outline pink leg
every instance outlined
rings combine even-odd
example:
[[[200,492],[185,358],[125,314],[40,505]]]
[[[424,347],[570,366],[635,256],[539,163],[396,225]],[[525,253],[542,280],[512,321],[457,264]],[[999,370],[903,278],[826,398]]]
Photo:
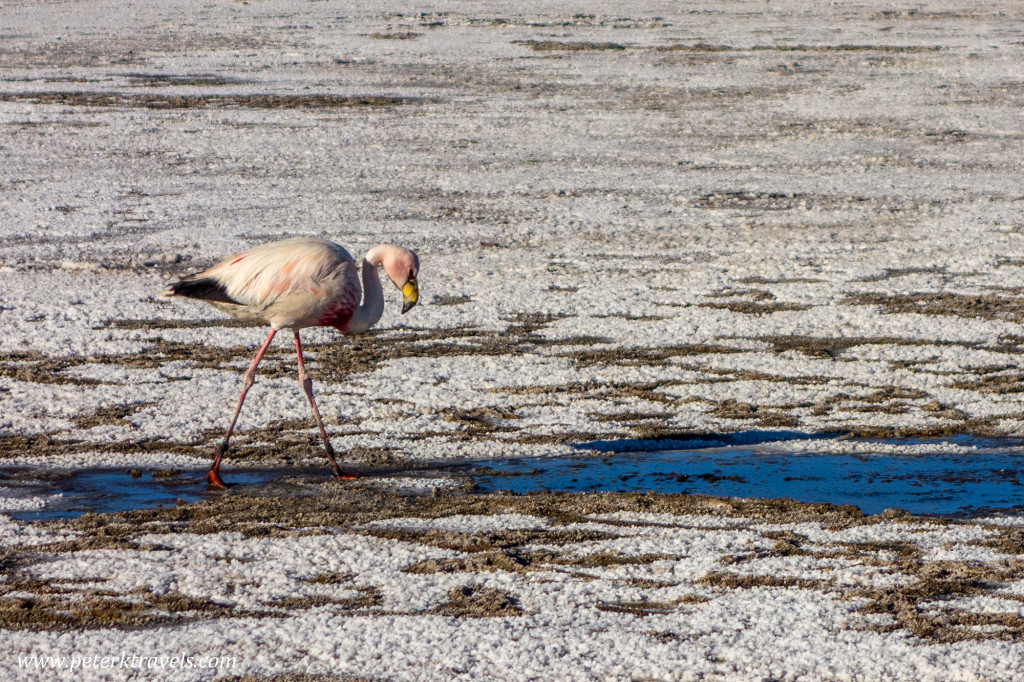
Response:
[[[318,408],[313,396],[312,383],[305,370],[299,333],[296,329],[294,333],[298,365],[298,377],[301,385],[308,399],[327,452],[330,465],[335,478],[346,480],[351,480],[358,477],[352,474],[342,474],[335,459],[335,453],[326,433]]]
[[[269,347],[275,335],[277,330],[272,328],[244,375],[244,380],[240,395],[230,424],[223,441],[218,449],[214,462],[206,477],[206,481],[210,486],[225,488],[226,486],[219,475],[219,467],[223,456],[228,450],[231,437],[245,398],[248,391],[254,383],[257,368],[263,356]]]

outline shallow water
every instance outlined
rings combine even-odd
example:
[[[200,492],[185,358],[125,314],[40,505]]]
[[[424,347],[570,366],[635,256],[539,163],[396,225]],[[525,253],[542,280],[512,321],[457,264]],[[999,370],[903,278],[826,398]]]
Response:
[[[995,512],[1024,513],[1024,492],[1018,479],[1023,473],[1020,454],[995,451],[958,455],[936,454],[910,456],[764,453],[748,448],[720,448],[705,450],[683,450],[590,457],[531,458],[487,464],[496,474],[475,478],[480,489],[525,492],[542,490],[577,491],[690,493],[732,497],[789,498],[801,501],[855,505],[866,513],[877,513],[889,508],[902,508],[916,514],[951,516],[977,516]]]
[[[979,451],[969,454],[930,454],[913,456],[767,453],[745,446],[612,454],[605,456],[573,456],[476,462],[471,465],[440,465],[408,471],[367,471],[367,483],[393,476],[431,478],[470,477],[481,492],[505,490],[522,493],[535,491],[688,493],[730,497],[789,498],[801,501],[855,505],[868,514],[899,507],[916,514],[969,517],[999,513],[1024,514],[1024,490],[1020,484],[1022,455],[999,448],[997,442],[978,442]],[[195,502],[225,492],[208,489],[204,481],[205,471],[159,472],[130,472],[123,469],[89,469],[60,473],[48,472],[44,480],[33,480],[31,470],[4,472],[23,496],[47,499],[46,507],[13,513],[15,519],[38,520],[75,517],[88,512],[103,513]],[[325,469],[276,468],[225,470],[232,492],[298,494],[286,487],[279,489],[283,480],[319,479],[328,476]]]
[[[72,471],[60,476],[50,477],[44,482],[21,485],[23,494],[47,497],[59,494],[56,498],[49,500],[44,508],[10,514],[15,518],[26,520],[45,520],[76,517],[86,513],[104,513],[192,503],[223,492],[210,490],[205,483],[206,470],[176,472],[169,476],[160,472],[137,472],[134,476],[129,470],[103,468]],[[265,484],[282,476],[286,470],[278,469],[247,469],[233,471],[230,480],[237,489]],[[22,470],[18,473],[24,478],[26,471]]]

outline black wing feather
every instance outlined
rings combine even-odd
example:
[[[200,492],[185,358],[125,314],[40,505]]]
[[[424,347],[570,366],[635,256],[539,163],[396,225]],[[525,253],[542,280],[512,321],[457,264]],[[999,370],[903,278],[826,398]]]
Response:
[[[170,294],[190,298],[239,305],[243,305],[229,296],[226,287],[214,278],[185,279],[173,284],[169,288]]]

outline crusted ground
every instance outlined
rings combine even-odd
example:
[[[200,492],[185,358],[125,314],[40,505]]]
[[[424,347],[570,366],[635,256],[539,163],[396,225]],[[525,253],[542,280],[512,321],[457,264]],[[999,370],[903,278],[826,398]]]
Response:
[[[899,513],[866,516],[853,507],[802,504],[784,500],[741,500],[656,494],[398,495],[363,484],[320,483],[298,479],[266,487],[262,495],[226,494],[196,504],[112,514],[88,514],[73,520],[34,523],[39,533],[64,538],[7,548],[3,566],[20,577],[4,582],[2,626],[43,630],[185,623],[198,619],[272,615],[325,606],[344,613],[392,615],[396,609],[365,576],[311,563],[292,579],[325,588],[297,598],[285,590],[242,605],[229,596],[237,591],[229,582],[210,595],[165,592],[155,582],[123,592],[120,578],[105,573],[106,551],[139,558],[162,556],[169,566],[194,561],[192,546],[201,545],[206,564],[256,563],[274,571],[272,558],[238,557],[245,539],[330,538],[330,544],[345,545],[349,536],[367,536],[416,551],[449,550],[441,556],[398,566],[402,574],[419,575],[445,574],[463,583],[430,607],[407,612],[461,617],[518,616],[525,611],[508,591],[473,587],[490,572],[515,574],[522,587],[558,574],[577,580],[629,585],[633,600],[595,599],[590,607],[642,616],[705,603],[724,590],[789,587],[820,592],[823,598],[854,601],[863,614],[887,614],[880,631],[908,630],[924,642],[991,638],[1018,641],[1024,634],[1017,594],[1007,589],[1024,581],[1024,546],[1019,528],[984,523],[926,519]],[[681,528],[744,538],[740,546],[704,557],[679,549],[653,554],[627,549],[627,545],[674,536]],[[982,596],[1005,600],[1006,612],[976,613],[956,605],[956,599]],[[960,547],[983,547],[996,551],[986,561],[934,557],[936,550]],[[706,568],[681,580],[671,567],[696,560]],[[488,518],[516,517],[511,528],[489,527]],[[75,566],[75,577],[63,577],[62,565]],[[185,572],[201,574],[209,569],[194,564]],[[785,562],[797,556],[802,560],[786,569]],[[863,539],[843,539],[856,531]],[[999,625],[978,631],[975,625]]]
[[[360,629],[373,632],[375,620],[402,631],[426,622],[496,619],[511,633],[519,623],[558,636],[561,613],[583,614],[589,628],[628,634],[643,652],[666,642],[706,647],[711,661],[743,658],[748,636],[772,626],[769,612],[749,612],[745,627],[733,631],[720,611],[750,592],[766,603],[780,599],[838,637],[855,637],[866,651],[904,650],[905,657],[940,646],[990,642],[1017,643],[1024,639],[1022,534],[1015,526],[921,518],[898,512],[866,516],[853,507],[656,494],[398,495],[366,483],[325,483],[297,477],[264,487],[257,496],[231,492],[197,504],[22,525],[15,535],[7,526],[0,617],[4,631],[29,633],[39,643],[60,633],[149,632],[205,632],[216,640],[244,623],[258,642],[291,646],[280,633],[342,619],[358,619]],[[375,667],[356,661],[343,670],[359,674]],[[243,658],[253,655],[244,643],[231,648]]]
[[[1019,451],[1024,265],[1022,206],[1024,19],[1018,2],[831,3],[729,2],[699,8],[660,4],[471,3],[463,5],[316,2],[144,3],[114,17],[105,2],[4,2],[0,49],[0,454],[5,486],[23,486],[26,465],[43,481],[62,467],[114,466],[136,472],[204,467],[224,430],[246,366],[266,331],[233,322],[196,303],[159,299],[165,284],[257,243],[301,235],[332,237],[358,257],[379,242],[403,243],[421,255],[421,306],[400,317],[394,290],[376,331],[347,339],[325,329],[302,332],[327,429],[345,463],[387,473],[433,462],[679,447],[697,441],[871,454],[973,453],[980,438]],[[865,516],[850,508],[668,496],[472,496],[451,492],[417,500],[378,490],[299,483],[281,494],[227,496],[198,504],[53,524],[5,524],[0,641],[10,654],[64,644],[135,646],[157,633],[188,651],[235,650],[246,662],[237,679],[629,679],[943,679],[1020,677],[1020,535],[1013,526]],[[231,468],[323,463],[285,333],[266,356],[227,459]]]

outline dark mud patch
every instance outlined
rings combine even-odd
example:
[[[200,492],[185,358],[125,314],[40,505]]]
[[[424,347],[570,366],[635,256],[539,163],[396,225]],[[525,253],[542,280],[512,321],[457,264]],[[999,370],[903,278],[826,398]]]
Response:
[[[824,283],[826,280],[816,278],[794,277],[785,277],[769,278],[758,275],[742,278],[739,282],[746,284],[762,284],[760,285],[777,284],[804,283]]]
[[[469,303],[472,301],[471,297],[467,295],[459,295],[455,296],[437,296],[432,300],[432,305],[446,306],[461,305]]]
[[[519,418],[513,411],[484,408],[458,409],[443,410],[442,417],[445,421],[457,424],[458,431],[453,434],[444,434],[447,438],[462,441],[472,440],[498,433],[515,432],[519,430],[515,427],[510,425],[506,422]]]
[[[516,40],[512,43],[522,45],[538,52],[580,52],[603,51],[621,51],[626,50],[626,46],[621,44],[612,42],[560,41]]]
[[[95,386],[103,383],[94,379],[74,376],[64,372],[69,369],[84,364],[85,359],[77,357],[48,357],[36,351],[25,351],[23,352],[10,352],[0,354],[0,376],[31,383],[88,386]]]
[[[7,376],[22,381],[36,383],[50,383],[89,386],[100,385],[101,381],[66,373],[69,369],[89,364],[110,365],[142,369],[154,369],[172,361],[181,361],[189,367],[215,369],[228,368],[237,369],[236,364],[251,357],[256,352],[244,346],[234,346],[227,348],[219,348],[197,343],[182,343],[157,339],[143,353],[117,354],[85,356],[49,357],[33,351],[0,354],[0,376]],[[266,355],[271,361],[265,371],[261,364],[261,374],[274,373],[274,357],[280,358],[289,354],[271,349]]]
[[[772,352],[779,353],[790,351],[796,351],[811,357],[842,359],[843,353],[852,348],[868,345],[887,345],[910,346],[945,345],[967,345],[950,343],[891,337],[844,337],[840,338],[797,336],[761,336],[750,339],[769,344]]]
[[[134,73],[125,75],[131,85],[153,87],[185,86],[202,87],[237,85],[247,84],[252,81],[216,74],[160,74]]]
[[[356,575],[349,573],[327,572],[325,573],[319,573],[308,580],[313,584],[328,585],[343,584],[351,581]]]
[[[299,597],[287,597],[266,603],[268,605],[279,609],[294,610],[300,610],[329,606],[337,610],[348,611],[364,611],[379,606],[385,601],[381,591],[375,587],[361,588],[356,596],[345,598],[339,598],[322,595]]]
[[[715,402],[716,408],[710,413],[721,419],[736,420],[757,420],[758,426],[765,428],[791,428],[799,425],[799,420],[777,409],[773,409],[738,401],[731,399]]]
[[[885,293],[864,293],[852,295],[847,298],[847,304],[879,306],[881,312],[888,314],[912,314],[952,316],[1018,322],[1024,321],[1024,298],[994,295],[990,294],[974,295],[938,292],[938,293],[893,294]]]
[[[126,595],[97,589],[76,589],[74,585],[54,581],[48,582],[26,577],[17,577],[4,581],[0,593],[0,627],[8,630],[58,631],[113,627],[126,628],[138,628],[220,618],[265,615],[258,612],[232,608],[207,599],[201,599],[176,593],[154,594],[144,589],[138,589]]]
[[[152,405],[153,403],[140,401],[138,402],[112,405],[95,409],[90,413],[76,417],[74,421],[78,429],[89,429],[99,426],[109,425],[118,426],[132,426],[128,418],[143,409]]]
[[[887,268],[880,273],[860,278],[856,281],[865,282],[878,282],[901,277],[920,274],[943,274],[947,272],[946,266],[930,266],[928,267]]]
[[[517,549],[481,552],[463,558],[441,559],[428,559],[403,569],[405,573],[422,574],[478,572],[508,571],[517,573],[536,569],[538,563],[545,560],[550,561],[553,557],[550,553],[526,552]]]
[[[501,421],[520,418],[515,412],[508,410],[501,410],[489,407],[478,407],[480,408],[456,409],[451,409],[443,412],[445,420],[468,426],[476,426],[493,427],[499,425]]]
[[[783,383],[797,386],[802,385],[820,385],[827,384],[836,380],[822,375],[788,376],[764,373],[754,370],[708,368],[696,365],[691,368],[697,371],[701,371],[714,377],[707,382],[712,383],[727,381],[760,381],[772,383]]]
[[[698,196],[691,203],[696,208],[722,210],[720,209],[757,211],[826,210],[865,210],[882,213],[915,212],[927,206],[940,206],[941,202],[935,201],[924,203],[902,197],[875,197],[855,195],[832,195],[805,193],[767,192],[743,190],[722,190]]]
[[[410,31],[405,31],[403,32],[377,32],[369,34],[367,37],[376,40],[415,40],[424,34]]]
[[[1024,529],[1014,529],[1001,532],[994,537],[973,541],[968,544],[984,547],[988,547],[1005,554],[1018,556],[1024,554]],[[996,530],[1000,530],[997,526]]]
[[[221,32],[210,34],[191,32],[186,37],[165,31],[141,32],[128,35],[117,35],[113,31],[87,38],[67,36],[60,40],[30,46],[7,43],[0,51],[0,65],[8,69],[57,69],[65,73],[75,69],[109,67],[123,68],[130,64],[144,69],[152,55],[196,55],[208,50],[238,50],[249,51],[265,49],[272,45],[282,45],[266,34],[250,29],[239,33]],[[80,82],[77,76],[71,76],[70,82]],[[69,82],[65,77],[58,77],[59,82]]]
[[[729,45],[698,42],[690,44],[675,44],[659,46],[655,49],[659,52],[696,52],[700,53],[717,52],[801,52],[840,53],[849,52],[858,53],[867,52],[900,53],[935,52],[940,51],[942,47],[934,46],[862,44],[814,45],[801,44],[787,45],[757,45],[749,47],[737,47]]]
[[[812,305],[789,302],[784,302],[731,301],[720,303],[703,303],[700,307],[724,310],[738,313],[752,315],[765,315],[777,312],[803,311],[810,309]]]
[[[927,398],[930,394],[919,389],[911,389],[895,386],[886,386],[858,399],[864,402],[874,404],[887,403],[893,400],[918,400]]]
[[[771,292],[763,289],[723,289],[711,295],[715,298],[735,298],[740,297],[749,299],[755,301],[773,301],[777,298]]]
[[[628,614],[642,617],[653,615],[663,615],[678,612],[680,605],[704,603],[709,599],[696,595],[685,595],[683,597],[666,601],[648,600],[609,602],[598,602],[596,608],[602,612]]]
[[[658,315],[633,314],[627,313],[609,313],[607,314],[603,314],[591,315],[596,319],[602,319],[615,318],[633,321],[662,321],[670,318],[666,316]],[[568,290],[568,288],[564,288],[563,290]]]
[[[998,589],[1024,578],[1024,562],[1015,558],[997,562],[939,561],[933,562],[905,561],[898,565],[900,571],[917,579],[911,584],[883,588],[854,590],[845,594],[845,598],[862,598],[870,600],[861,610],[867,613],[887,615],[891,618],[891,624],[875,626],[875,630],[882,632],[905,630],[926,641],[949,643],[974,640],[1024,641],[1024,619],[1015,611],[986,613],[971,612],[955,607],[944,607],[942,603],[959,598],[985,595],[999,598]]]
[[[730,589],[749,589],[759,587],[776,587],[820,590],[828,587],[828,582],[814,579],[799,578],[790,576],[754,575],[725,572],[713,572],[707,574],[696,583],[703,586]]]
[[[553,562],[557,564],[588,568],[636,565],[646,565],[665,560],[673,560],[677,557],[666,554],[651,554],[633,555],[606,553],[595,553],[576,558],[562,558]]]
[[[996,19],[1006,16],[1001,12],[996,11],[988,12],[981,10],[966,10],[934,11],[933,10],[915,9],[902,9],[882,10],[871,14],[870,18],[874,20],[886,21],[913,20],[930,21]]]
[[[604,400],[626,398],[634,398],[657,403],[672,404],[677,401],[674,397],[666,393],[662,389],[675,385],[673,381],[655,382],[613,382],[587,381],[553,385],[506,387],[493,390],[506,395],[522,395],[543,397],[546,403],[557,403],[564,400],[583,398]]]
[[[1000,417],[990,418],[970,418],[959,421],[917,426],[860,425],[848,427],[847,433],[851,438],[870,439],[903,440],[952,438],[958,436],[964,436],[997,439],[1009,435],[998,426]]]
[[[309,109],[322,110],[397,106],[424,103],[420,98],[371,95],[366,96],[318,95],[286,95],[270,94],[230,95],[213,94],[199,95],[175,95],[131,94],[107,92],[69,92],[48,91],[44,92],[17,92],[0,93],[0,102],[23,101],[44,105],[55,105],[97,108],[133,108],[175,110],[192,109],[240,108],[249,109]]]
[[[669,419],[674,416],[672,413],[664,412],[627,412],[623,413],[613,413],[607,414],[599,413],[595,413],[591,415],[594,420],[600,422],[608,422],[631,423],[649,421],[661,421]]]
[[[603,365],[622,366],[657,365],[667,364],[674,358],[750,352],[741,347],[710,344],[677,344],[657,347],[621,347],[609,349],[589,349],[566,352],[560,354],[575,361],[582,366]]]
[[[415,530],[396,528],[374,529],[361,531],[365,534],[388,539],[421,544],[464,552],[474,553],[513,549],[528,545],[543,545],[558,546],[618,538],[618,535],[601,531],[582,529],[520,529],[484,532],[462,532],[435,529],[423,530]]]
[[[486,589],[469,586],[463,586],[450,591],[448,595],[448,602],[437,607],[428,613],[450,617],[463,618],[515,617],[524,613],[515,597],[506,592],[495,589]]]
[[[180,329],[229,328],[239,328],[261,326],[256,323],[228,318],[187,320],[177,319],[117,319],[106,322],[101,328],[145,330]]]

